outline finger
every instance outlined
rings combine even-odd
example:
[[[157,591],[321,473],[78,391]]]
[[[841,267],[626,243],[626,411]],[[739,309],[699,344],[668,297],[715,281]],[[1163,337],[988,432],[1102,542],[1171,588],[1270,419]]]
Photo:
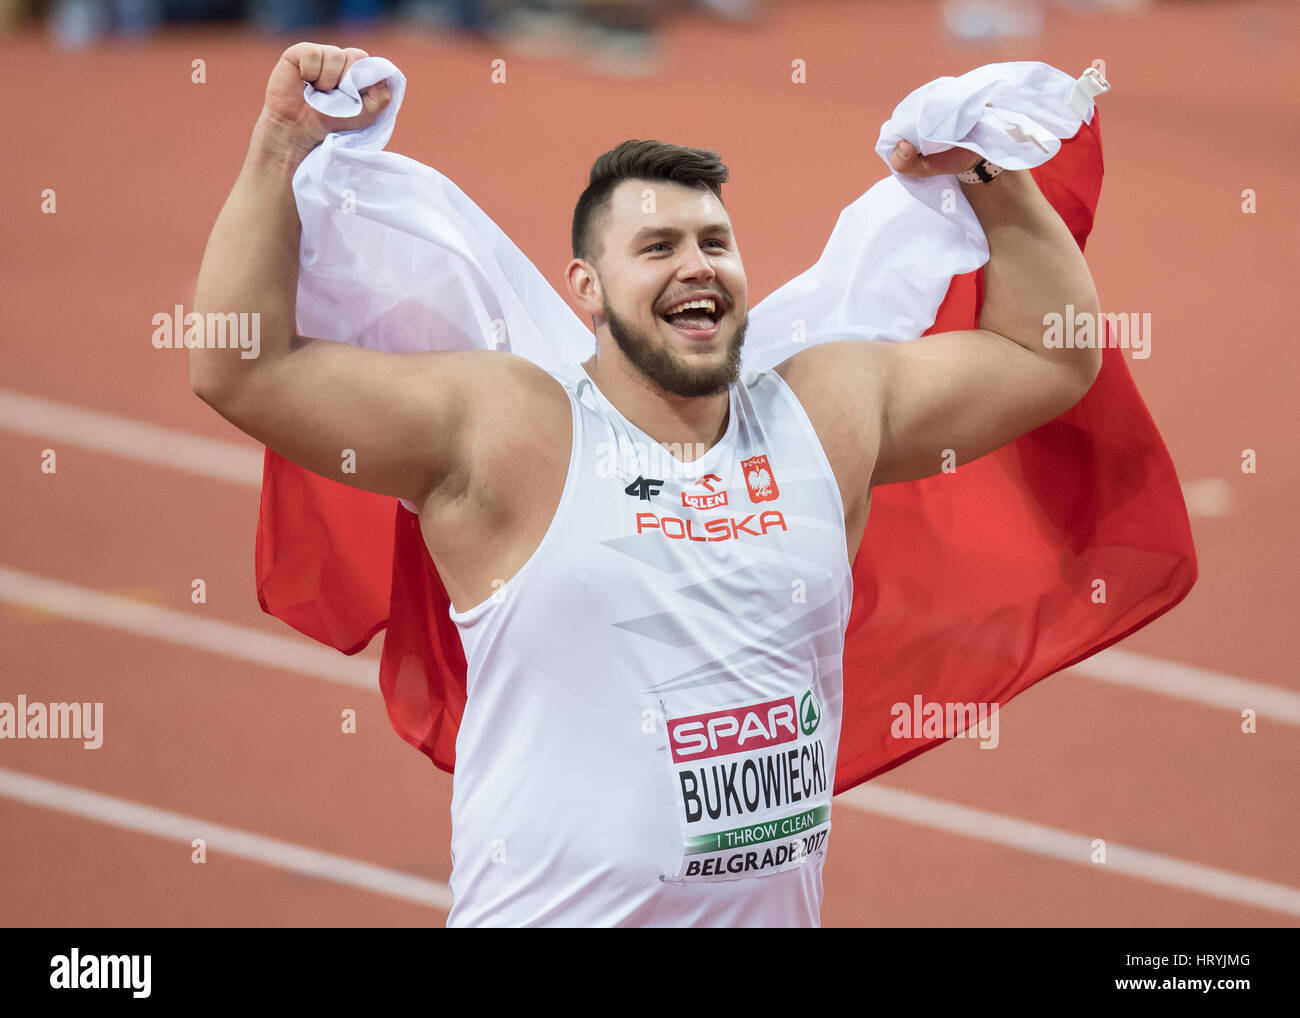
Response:
[[[368,54],[363,50],[356,48],[347,48],[342,51],[345,57],[345,62],[341,77],[345,77],[355,63],[362,59],[368,58]]]
[[[391,87],[385,81],[381,81],[360,92],[364,110],[358,115],[342,120],[336,129],[347,131],[364,129],[375,123],[380,114],[392,99]]]
[[[323,62],[322,46],[307,42],[303,42],[291,46],[282,54],[282,58],[292,64],[297,70],[302,80],[306,82],[314,82],[320,75]]]
[[[978,154],[964,148],[956,147],[933,153],[928,156],[922,155],[907,140],[899,143],[891,154],[890,165],[897,172],[914,177],[923,178],[939,175],[960,173],[976,164],[981,158]]]
[[[392,98],[391,88],[386,80],[382,80],[360,92],[364,109],[369,114],[376,115],[386,107]]]
[[[955,147],[935,154],[930,158],[931,167],[935,173],[960,173],[970,168],[980,161],[981,157],[976,153],[962,147]]]
[[[323,58],[323,67],[319,78],[313,83],[319,91],[331,91],[337,87],[342,77],[346,62],[346,57],[343,51],[336,47],[325,47]]]
[[[918,154],[914,147],[907,141],[900,141],[891,154],[890,163],[894,170],[901,173],[912,173],[917,169]]]
[[[926,157],[921,155],[909,142],[901,142],[891,156],[891,166],[898,172],[906,175],[921,177],[928,176],[933,172]]]

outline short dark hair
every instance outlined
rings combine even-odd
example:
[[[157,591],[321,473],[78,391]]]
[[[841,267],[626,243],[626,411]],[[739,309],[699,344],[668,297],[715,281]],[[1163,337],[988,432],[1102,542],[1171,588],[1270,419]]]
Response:
[[[629,179],[661,180],[697,187],[708,187],[722,201],[721,185],[728,180],[729,172],[717,153],[710,150],[680,146],[653,140],[628,140],[598,157],[592,168],[588,185],[579,198],[574,212],[571,238],[573,257],[595,262],[603,253],[603,243],[592,227],[593,221],[608,205],[610,195],[621,181]]]

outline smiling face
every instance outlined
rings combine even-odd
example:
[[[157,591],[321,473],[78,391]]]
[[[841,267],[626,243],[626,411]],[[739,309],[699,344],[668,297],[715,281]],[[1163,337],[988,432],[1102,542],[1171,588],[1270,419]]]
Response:
[[[610,195],[609,206],[597,216],[594,224],[600,237],[600,252],[594,267],[576,259],[570,266],[570,281],[585,310],[602,317],[620,351],[634,367],[664,391],[689,398],[723,393],[739,378],[740,352],[748,322],[746,278],[726,209],[712,191],[659,180],[623,180]],[[697,307],[666,317],[685,303],[712,302],[712,307]]]

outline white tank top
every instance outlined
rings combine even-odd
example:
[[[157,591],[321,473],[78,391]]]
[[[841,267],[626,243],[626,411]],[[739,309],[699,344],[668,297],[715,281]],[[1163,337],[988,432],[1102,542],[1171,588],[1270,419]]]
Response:
[[[563,493],[549,529],[526,565],[484,602],[449,616],[458,627],[467,660],[467,700],[457,739],[452,804],[452,907],[447,926],[818,926],[841,717],[843,644],[853,596],[840,491],[818,439],[798,399],[775,371],[745,372],[730,391],[729,421],[723,439],[697,459],[693,450],[665,450],[625,418],[603,395],[579,363],[553,372],[570,397],[574,440]],[[517,478],[527,484],[527,463],[520,463]]]

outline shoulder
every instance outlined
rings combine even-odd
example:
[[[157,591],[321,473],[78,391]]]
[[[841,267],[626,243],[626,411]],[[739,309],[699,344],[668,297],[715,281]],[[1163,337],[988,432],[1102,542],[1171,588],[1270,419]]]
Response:
[[[538,396],[563,397],[565,368],[552,373],[526,357],[507,351],[471,349],[449,352],[438,356],[455,358],[457,362],[456,371],[468,386],[472,397],[499,396],[508,395],[521,398]]]
[[[822,342],[800,351],[770,369],[787,384],[803,408],[849,501],[855,492],[865,492],[879,448],[882,399],[883,364],[880,358],[882,344],[858,340]]]
[[[486,577],[512,575],[537,547],[558,508],[575,451],[574,414],[564,370],[552,372],[512,352],[466,351],[473,379],[464,408],[470,437],[463,459],[463,467],[454,484],[446,485],[421,508],[421,529],[442,578],[461,585],[463,599],[475,604],[482,597],[464,591]]]
[[[519,355],[502,351],[472,351],[478,362],[468,405],[477,439],[474,444],[475,455],[492,459],[501,450],[508,452],[539,442],[552,443],[568,435],[571,415],[566,371],[561,369],[554,373]]]
[[[561,458],[567,463],[571,445],[572,415],[564,381],[531,360],[510,352],[475,349],[455,352],[456,372],[462,386],[460,412],[464,414],[465,435],[458,477],[450,478],[441,493],[443,501],[461,500],[474,491],[498,488],[490,479],[517,470],[525,463],[529,470],[543,470]]]
[[[829,430],[835,430],[837,419],[845,426],[868,420],[879,413],[884,372],[884,344],[858,340],[822,342],[802,350],[770,369],[782,378],[794,393],[816,426],[818,421],[824,421]]]

